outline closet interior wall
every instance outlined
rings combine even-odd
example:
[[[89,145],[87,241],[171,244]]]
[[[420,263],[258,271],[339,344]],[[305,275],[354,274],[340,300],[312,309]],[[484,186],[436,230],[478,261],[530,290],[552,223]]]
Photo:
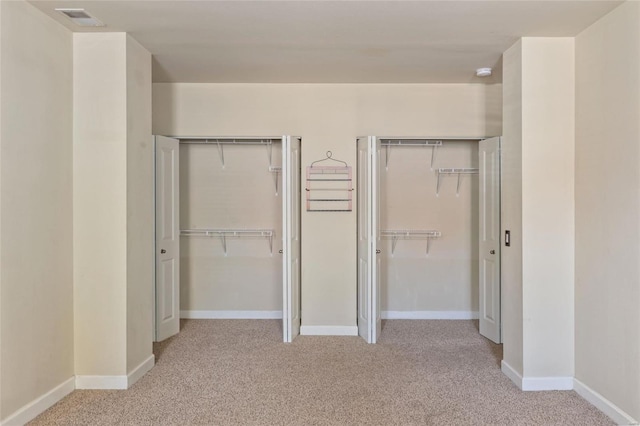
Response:
[[[272,143],[270,155],[268,145],[222,145],[220,150],[216,144],[187,143],[183,140],[180,145],[180,230],[208,228],[213,229],[242,230],[255,229],[274,230],[271,245],[268,237],[251,236],[237,237],[229,236],[226,240],[226,254],[222,238],[218,236],[181,236],[181,257],[180,310],[185,311],[270,311],[275,313],[282,310],[282,255],[278,253],[282,246],[282,214],[281,173],[269,168],[281,166],[281,144],[279,140]]]
[[[394,251],[391,237],[382,237],[381,288],[381,306],[383,318],[401,315],[429,315],[437,311],[455,311],[459,314],[478,316],[478,174],[462,175],[458,191],[458,178],[456,174],[441,175],[439,195],[437,191],[438,168],[478,168],[478,142],[474,140],[443,140],[441,146],[435,148],[422,146],[392,146],[388,148],[389,158],[383,141],[380,159],[380,230],[433,230],[441,232],[441,236],[430,240],[427,254],[427,239],[419,237],[412,239],[398,239]],[[435,157],[431,168],[432,152]]]

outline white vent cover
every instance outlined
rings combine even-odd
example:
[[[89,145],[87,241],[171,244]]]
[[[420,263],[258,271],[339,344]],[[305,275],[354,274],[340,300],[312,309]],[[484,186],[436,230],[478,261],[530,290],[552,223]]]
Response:
[[[93,17],[83,9],[72,9],[60,8],[55,10],[61,13],[67,17],[76,24],[80,26],[94,27],[105,26],[102,22]]]

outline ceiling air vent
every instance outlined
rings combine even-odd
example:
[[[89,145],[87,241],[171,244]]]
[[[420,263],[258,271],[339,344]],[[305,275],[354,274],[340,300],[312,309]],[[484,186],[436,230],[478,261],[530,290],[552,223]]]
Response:
[[[105,26],[102,22],[97,19],[93,17],[83,9],[66,9],[63,8],[59,9],[54,9],[63,14],[76,24],[76,25],[88,27],[92,27]]]

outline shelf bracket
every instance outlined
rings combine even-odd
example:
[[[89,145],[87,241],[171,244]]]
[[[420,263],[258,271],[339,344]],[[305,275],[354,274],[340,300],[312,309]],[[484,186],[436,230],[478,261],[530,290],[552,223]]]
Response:
[[[226,257],[227,255],[227,248],[226,239],[226,235],[222,234],[220,235],[223,248],[224,254]]]
[[[431,244],[430,240],[434,238],[438,238],[442,235],[440,231],[430,230],[382,230],[381,233],[382,237],[389,238],[392,240],[391,254],[394,255],[398,239],[426,239],[426,255],[429,256],[430,244]]]
[[[478,168],[438,168],[437,171],[437,179],[436,196],[439,196],[439,192],[441,181],[441,174],[453,174],[457,175],[457,183],[456,196],[459,196],[459,190],[460,188],[462,175],[469,175],[478,174]]]
[[[434,168],[434,163],[437,151],[436,150],[438,146],[439,145],[432,145],[431,160],[431,162],[430,167],[432,171]]]
[[[223,169],[225,168],[225,162],[224,153],[224,149],[219,140],[216,141],[216,142]],[[207,142],[208,144],[208,139]]]
[[[278,196],[278,177],[279,173],[277,172],[276,171],[274,176],[275,192],[275,196]]]
[[[385,148],[386,153],[385,162],[385,170],[388,170],[389,160],[389,154],[390,156],[389,149],[389,145],[386,145]]]
[[[224,256],[227,256],[228,252],[227,248],[227,237],[242,238],[242,237],[257,238],[266,238],[268,242],[271,254],[273,254],[273,245],[274,229],[213,229],[207,228],[205,229],[185,229],[180,231],[180,235],[184,237],[192,236],[193,237],[203,236],[208,237],[219,237],[223,248]]]
[[[274,167],[270,166],[269,169],[270,172],[274,173],[275,193],[276,196],[278,196],[278,180],[281,170],[281,168],[279,167]]]
[[[397,139],[394,138],[390,139],[385,139],[381,140],[381,144],[385,147],[385,166],[386,170],[388,170],[390,154],[390,146],[398,146],[396,147],[410,146],[431,147],[431,156],[430,165],[432,171],[434,168],[434,164],[437,151],[436,150],[437,146],[442,146],[442,140],[418,139]]]

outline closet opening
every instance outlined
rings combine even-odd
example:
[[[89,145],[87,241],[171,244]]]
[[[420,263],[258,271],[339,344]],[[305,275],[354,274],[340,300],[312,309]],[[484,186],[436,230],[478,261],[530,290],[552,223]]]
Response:
[[[369,343],[375,343],[382,332],[382,319],[479,319],[479,333],[496,343],[501,343],[500,250],[500,138],[412,138],[368,136],[357,139],[358,270],[357,301],[359,334]]]
[[[155,136],[156,274],[154,323],[155,341],[161,341],[179,332],[179,318],[206,319],[282,319],[283,341],[290,342],[299,333],[300,323],[300,150],[301,138],[288,136],[276,137],[173,137]]]

